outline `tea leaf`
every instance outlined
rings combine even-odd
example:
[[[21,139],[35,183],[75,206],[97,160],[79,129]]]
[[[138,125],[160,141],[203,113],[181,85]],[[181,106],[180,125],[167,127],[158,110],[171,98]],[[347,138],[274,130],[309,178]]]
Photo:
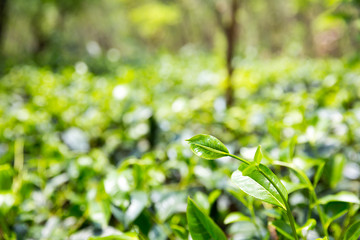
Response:
[[[323,172],[324,170],[324,176],[328,176],[325,179],[329,184],[331,188],[335,188],[337,185],[341,180],[343,176],[343,171],[346,161],[345,157],[341,155],[336,155],[335,158],[331,159],[328,161],[326,163]]]
[[[286,167],[294,171],[295,175],[299,178],[300,182],[306,184],[309,189],[312,189],[312,185],[311,182],[307,176],[303,171],[296,167],[297,166],[291,163],[289,163],[278,161],[274,161],[272,164],[274,165]]]
[[[308,219],[306,223],[302,226],[297,228],[297,232],[302,232],[303,235],[307,235],[305,234],[310,230],[314,229],[315,228],[317,223],[315,219],[311,218],[312,219]]]
[[[350,192],[343,191],[333,195],[328,195],[324,197],[319,199],[319,203],[322,204],[326,204],[330,202],[343,202],[360,204],[360,200],[359,199],[355,194]]]
[[[357,240],[360,236],[360,221],[358,221],[354,223],[346,230],[344,237],[344,240]]]
[[[251,219],[247,216],[239,212],[233,212],[229,214],[225,217],[224,224],[228,224],[240,221],[251,221]]]
[[[286,205],[276,187],[279,189],[281,193],[287,201],[288,194],[286,189],[284,186],[276,176],[269,168],[262,164],[260,164],[258,168],[252,165],[241,164],[238,171],[237,169],[231,176],[232,181],[243,191],[248,194],[263,201],[267,202],[280,207],[286,210]],[[246,170],[245,175],[243,173],[244,170]]]
[[[255,164],[258,165],[259,165],[263,156],[261,150],[261,146],[258,146],[258,147],[255,154],[254,159]]]
[[[228,156],[229,152],[228,150],[222,142],[216,138],[212,136],[203,134],[201,134],[193,137],[187,140],[189,142],[191,150],[192,150],[194,154],[202,158],[209,159],[207,160],[212,160],[226,156]]]
[[[285,221],[280,220],[276,220],[270,223],[270,224],[275,227],[275,228],[277,231],[278,232],[286,238],[292,240],[296,239],[292,236],[292,231],[289,225],[284,222]]]
[[[187,218],[189,229],[192,239],[203,240],[215,239],[218,240],[225,240],[227,239],[225,235],[222,231],[214,222],[211,218],[202,212],[192,199],[188,198],[187,214]]]
[[[317,184],[319,181],[321,177],[325,166],[325,162],[320,165],[319,166],[317,169],[314,179],[314,184],[313,182],[314,189],[317,185]]]
[[[135,235],[137,234],[133,234],[129,233],[131,234],[114,235],[107,236],[101,237],[90,237],[89,240],[136,240],[140,239]]]
[[[306,184],[300,183],[296,183],[288,181],[285,181],[283,180],[281,181],[287,190],[287,191],[289,194],[296,191],[307,188],[308,186]]]

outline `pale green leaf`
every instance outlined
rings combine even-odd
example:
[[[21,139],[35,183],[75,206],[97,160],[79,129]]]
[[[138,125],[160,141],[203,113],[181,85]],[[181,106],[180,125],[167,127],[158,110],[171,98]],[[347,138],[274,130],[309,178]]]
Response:
[[[319,199],[319,203],[322,204],[326,204],[330,202],[344,202],[351,203],[360,204],[360,200],[359,199],[354,193],[350,192],[343,191],[333,195],[328,195]]]
[[[250,166],[245,164],[241,164],[238,171],[237,169],[231,176],[232,181],[243,191],[248,194],[254,197],[263,201],[286,209],[284,201],[280,194],[277,190],[274,185],[275,184],[287,202],[288,193],[286,189],[277,177],[269,168],[262,164],[259,165],[259,170],[254,166]],[[246,176],[242,174],[242,171],[246,169]],[[263,176],[266,175],[267,177]]]
[[[127,233],[129,234],[113,235],[106,236],[100,237],[91,237],[87,240],[137,240],[139,239],[136,235],[135,233]]]
[[[251,219],[249,217],[239,212],[233,212],[229,214],[228,214],[224,220],[224,224],[228,224],[241,221],[249,221],[250,223]]]
[[[258,146],[258,147],[255,154],[254,159],[255,164],[258,165],[259,165],[261,161],[263,156],[261,150],[261,146]]]

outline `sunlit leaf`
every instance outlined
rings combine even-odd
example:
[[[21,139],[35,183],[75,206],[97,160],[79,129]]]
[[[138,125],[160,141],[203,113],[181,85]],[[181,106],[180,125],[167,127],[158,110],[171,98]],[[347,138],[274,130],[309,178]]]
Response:
[[[286,209],[285,205],[286,205],[282,197],[275,187],[274,183],[279,190],[285,199],[287,201],[288,194],[286,189],[277,177],[269,168],[262,164],[259,165],[259,169],[254,166],[249,166],[245,164],[241,164],[238,171],[237,169],[231,176],[232,181],[243,191],[248,194],[263,201],[267,202]],[[246,176],[242,174],[242,170],[246,170]],[[267,177],[263,176],[266,175]]]
[[[360,202],[359,198],[354,194],[355,193],[350,192],[343,191],[333,195],[328,195],[319,199],[319,203],[322,204],[326,204],[330,202],[341,202],[354,203],[359,204]]]
[[[261,150],[261,146],[259,146],[256,151],[254,158],[254,161],[256,165],[259,165],[261,161],[263,156]]]
[[[315,228],[317,223],[315,219],[311,218],[312,219],[308,219],[306,223],[302,226],[297,228],[297,232],[302,234],[305,235],[307,234],[307,232]]]
[[[137,192],[133,192],[131,195],[131,201],[130,205],[127,209],[125,213],[125,225],[127,226],[131,223],[138,217],[145,207],[147,203],[148,200],[147,195],[145,192],[139,192],[141,191]]]
[[[201,134],[193,137],[187,140],[189,142],[191,150],[195,153],[194,154],[202,158],[209,159],[207,160],[212,160],[226,156],[230,153],[229,152],[228,150],[222,142],[216,138],[212,136],[203,134]]]
[[[137,240],[139,239],[135,233],[129,233],[127,234],[117,235],[113,235],[101,237],[90,237],[89,240]]]
[[[233,212],[229,214],[228,214],[224,220],[224,224],[228,224],[240,221],[251,221],[251,219],[247,216],[239,212]]]

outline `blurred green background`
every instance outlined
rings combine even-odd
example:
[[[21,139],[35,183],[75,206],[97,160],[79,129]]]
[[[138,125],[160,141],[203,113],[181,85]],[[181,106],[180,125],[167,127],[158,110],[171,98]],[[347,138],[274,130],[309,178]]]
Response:
[[[317,188],[319,197],[345,190],[359,195],[360,183],[360,1],[356,0],[139,0],[0,0],[0,239],[65,239],[80,240],[98,236],[119,235],[119,239],[141,239],[162,240],[189,239],[185,210],[187,196],[192,196],[226,233],[230,239],[266,239],[268,217],[276,219],[276,209],[263,208],[257,200],[250,200],[231,184],[229,175],[239,166],[236,161],[229,159],[207,161],[194,156],[184,140],[198,133],[212,134],[222,140],[232,152],[251,160],[259,143],[268,157],[284,161],[292,160],[313,179],[315,167],[325,164],[324,174]],[[298,222],[302,223],[308,195],[304,190],[289,195]],[[225,224],[224,220],[230,213],[237,212],[250,216],[254,210],[259,219],[261,231],[250,221],[245,219]],[[334,218],[328,229],[334,239],[340,239],[344,222]],[[295,179],[284,170],[279,172],[289,181]],[[311,231],[312,240],[319,236],[319,228]],[[297,143],[294,157],[290,154],[295,138]]]

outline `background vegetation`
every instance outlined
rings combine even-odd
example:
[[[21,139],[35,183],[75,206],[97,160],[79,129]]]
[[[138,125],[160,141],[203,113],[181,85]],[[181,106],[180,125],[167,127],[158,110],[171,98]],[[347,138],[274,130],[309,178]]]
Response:
[[[359,218],[360,160],[360,67],[359,63],[360,37],[360,2],[356,0],[251,0],[178,0],[105,0],[101,1],[81,0],[0,0],[0,239],[85,239],[102,236],[117,235],[119,239],[189,239],[186,216],[187,196],[191,196],[203,211],[215,221],[230,239],[287,239],[269,223],[281,218],[281,210],[247,196],[230,181],[230,174],[239,167],[237,161],[229,158],[212,161],[201,159],[192,154],[184,139],[200,133],[211,134],[222,140],[230,151],[251,160],[259,144],[269,162],[273,159],[293,163],[313,181],[317,168],[325,166],[316,190],[326,214],[330,239],[343,239],[345,230]],[[311,198],[293,173],[286,168],[276,167],[274,171],[292,190],[289,199],[296,220],[301,228],[311,217],[318,223],[306,232],[307,240],[324,236],[318,213],[308,204]],[[336,197],[339,192],[345,192],[347,197]]]

